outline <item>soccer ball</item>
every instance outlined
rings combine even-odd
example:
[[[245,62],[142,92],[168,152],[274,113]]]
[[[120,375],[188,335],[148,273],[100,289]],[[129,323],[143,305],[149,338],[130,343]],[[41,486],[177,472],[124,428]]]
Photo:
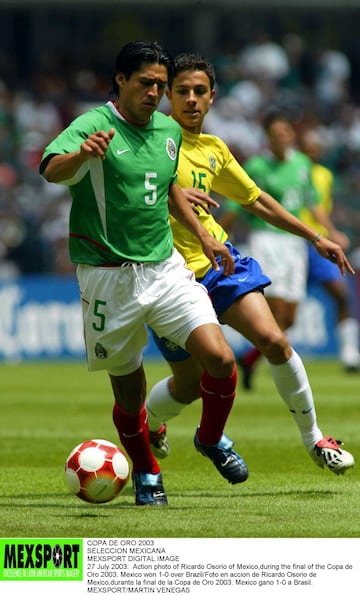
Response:
[[[70,491],[84,501],[94,503],[103,503],[111,501],[119,494],[126,484],[129,477],[129,464],[123,452],[113,443],[105,440],[97,439],[92,439],[84,442],[76,446],[71,452],[66,460],[65,469],[65,481]]]

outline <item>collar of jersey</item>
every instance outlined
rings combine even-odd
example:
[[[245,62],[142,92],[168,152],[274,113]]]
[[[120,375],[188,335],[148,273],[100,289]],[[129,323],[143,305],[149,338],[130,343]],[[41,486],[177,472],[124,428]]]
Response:
[[[127,123],[127,124],[143,129],[147,127],[152,123],[153,115],[153,113],[150,119],[150,120],[146,125],[142,125],[131,122],[126,119],[118,110],[116,106],[113,101],[109,100],[106,104],[115,117],[120,120]]]

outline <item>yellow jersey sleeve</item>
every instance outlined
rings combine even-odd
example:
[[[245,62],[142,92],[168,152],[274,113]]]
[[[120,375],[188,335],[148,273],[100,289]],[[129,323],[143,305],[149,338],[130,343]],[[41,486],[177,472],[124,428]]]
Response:
[[[333,173],[326,167],[320,164],[314,163],[312,169],[312,178],[313,184],[317,191],[320,197],[320,201],[319,203],[324,209],[329,216],[332,212],[333,206],[332,190],[334,181]],[[304,209],[301,215],[301,219],[308,225],[326,237],[328,234],[327,229],[325,228],[315,219],[310,210]]]
[[[251,204],[257,200],[261,191],[236,160],[224,142],[216,136],[204,134],[196,135],[182,129],[183,137],[177,173],[177,183],[184,188],[197,188],[210,195],[212,190],[240,204]],[[200,243],[197,238],[180,223],[172,217],[170,217],[175,246],[184,257],[188,266],[195,274],[197,278],[203,277],[211,266],[210,262],[204,254]],[[199,208],[199,220],[206,230],[214,237],[221,242],[225,242],[228,236],[224,229],[219,225],[212,215],[207,213],[204,209]]]

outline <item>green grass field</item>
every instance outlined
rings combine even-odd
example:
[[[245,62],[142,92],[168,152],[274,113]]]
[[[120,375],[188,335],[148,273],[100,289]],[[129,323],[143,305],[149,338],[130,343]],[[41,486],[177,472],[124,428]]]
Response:
[[[180,417],[169,423],[168,432],[172,450],[170,457],[161,463],[169,506],[164,508],[136,507],[130,481],[116,500],[102,505],[90,505],[68,493],[63,476],[64,463],[68,454],[76,444],[90,438],[101,438],[119,442],[112,421],[112,394],[106,373],[89,373],[84,363],[65,363],[1,365],[1,397],[0,430],[1,452],[0,537],[276,537],[360,537],[360,465],[342,477],[317,468],[304,449],[297,428],[276,392],[266,365],[260,364],[254,391],[245,393],[240,390],[226,428],[249,466],[250,474],[247,483],[231,486],[221,477],[211,463],[194,450],[192,439],[200,414],[200,401],[189,406]],[[306,364],[315,395],[319,424],[323,432],[344,440],[345,446],[360,462],[360,375],[343,373],[336,361],[313,361]],[[169,372],[165,363],[145,362],[149,387]]]

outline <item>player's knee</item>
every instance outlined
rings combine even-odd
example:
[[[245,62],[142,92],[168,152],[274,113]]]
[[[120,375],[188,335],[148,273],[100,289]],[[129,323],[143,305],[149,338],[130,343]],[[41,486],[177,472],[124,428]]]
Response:
[[[261,352],[270,362],[275,363],[284,362],[288,360],[291,355],[291,347],[287,338],[284,332],[279,328],[270,332],[263,338],[260,346],[257,346]]]
[[[231,349],[227,346],[218,350],[214,353],[209,354],[205,367],[205,368],[209,374],[215,377],[222,378],[229,377],[233,372],[235,364],[235,358],[233,353]]]

